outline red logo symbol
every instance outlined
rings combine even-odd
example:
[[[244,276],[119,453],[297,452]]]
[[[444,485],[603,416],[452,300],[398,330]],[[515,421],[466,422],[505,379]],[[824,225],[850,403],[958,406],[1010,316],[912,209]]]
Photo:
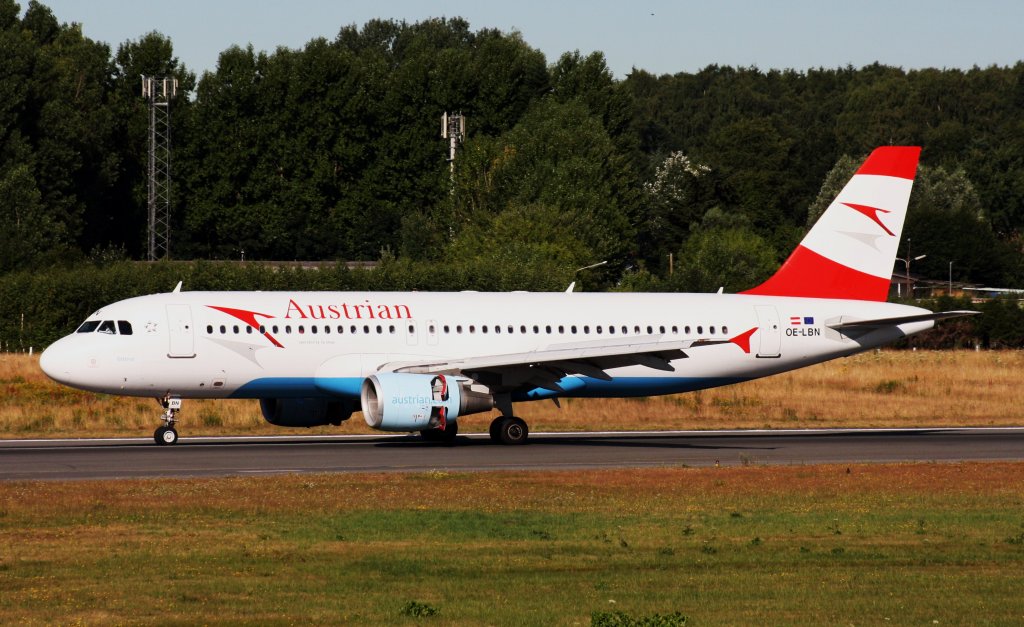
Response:
[[[275,318],[273,316],[252,311],[216,306],[207,306],[213,309],[220,311],[238,319],[253,328],[259,330],[261,327],[260,323],[256,320],[256,316],[269,319]],[[272,344],[280,348],[285,347],[280,343],[268,332],[264,330],[263,334]]]
[[[879,213],[891,213],[887,210],[853,203],[841,203],[857,211],[870,219],[877,224],[890,236],[895,236],[895,234],[880,220]]]

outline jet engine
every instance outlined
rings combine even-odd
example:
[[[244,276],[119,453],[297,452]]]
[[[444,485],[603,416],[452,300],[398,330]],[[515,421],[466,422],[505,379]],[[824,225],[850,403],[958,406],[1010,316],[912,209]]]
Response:
[[[350,417],[352,412],[352,407],[350,403],[344,400],[317,398],[262,398],[260,402],[261,411],[266,421],[276,426],[289,427],[310,427],[328,425],[339,425]]]
[[[494,407],[493,396],[487,391],[473,388],[472,382],[467,379],[444,375],[396,373],[379,373],[369,377],[363,381],[361,392],[362,411],[369,427],[384,431],[420,431],[439,427],[447,421],[456,421],[459,416],[488,411]]]

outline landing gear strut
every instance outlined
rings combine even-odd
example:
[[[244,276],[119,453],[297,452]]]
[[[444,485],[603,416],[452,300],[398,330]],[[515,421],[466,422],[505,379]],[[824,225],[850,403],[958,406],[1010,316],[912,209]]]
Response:
[[[490,437],[493,442],[509,445],[521,445],[527,442],[529,431],[527,423],[520,418],[513,416],[500,416],[492,421],[489,430]]]
[[[173,397],[168,394],[160,401],[165,410],[161,417],[164,424],[156,429],[154,433],[154,439],[157,445],[172,445],[178,442],[178,434],[174,427],[176,420],[176,414],[181,410],[182,402],[181,398]]]

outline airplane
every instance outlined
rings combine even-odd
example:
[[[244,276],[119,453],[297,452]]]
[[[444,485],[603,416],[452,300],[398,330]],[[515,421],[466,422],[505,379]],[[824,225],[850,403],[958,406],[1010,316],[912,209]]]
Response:
[[[743,382],[866,351],[933,327],[937,320],[976,313],[964,311],[933,312],[913,306],[885,302],[921,147],[890,146],[875,148],[777,272],[760,285],[739,294],[608,293],[347,292],[282,292],[180,291],[129,298],[99,309],[70,334],[49,346],[39,358],[42,371],[59,383],[94,392],[156,398],[164,408],[154,441],[166,446],[178,442],[176,426],[183,399],[237,398],[258,399],[264,419],[283,428],[339,425],[360,409],[368,425],[382,431],[419,433],[428,441],[453,442],[462,416],[499,409],[488,430],[493,441],[510,445],[527,443],[530,428],[513,410],[514,403],[571,397],[622,397],[672,394]]]

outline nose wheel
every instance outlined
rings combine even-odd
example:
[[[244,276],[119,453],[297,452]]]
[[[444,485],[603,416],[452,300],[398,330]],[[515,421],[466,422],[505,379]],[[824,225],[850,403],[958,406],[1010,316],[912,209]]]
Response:
[[[182,402],[181,398],[173,397],[167,395],[163,399],[159,399],[165,410],[160,417],[164,424],[156,429],[154,433],[154,440],[157,445],[163,446],[176,444],[178,440],[178,434],[175,428],[176,418],[176,414],[181,410]]]
[[[178,439],[177,431],[172,427],[161,426],[157,428],[154,434],[154,439],[157,445],[172,445],[176,443]]]

